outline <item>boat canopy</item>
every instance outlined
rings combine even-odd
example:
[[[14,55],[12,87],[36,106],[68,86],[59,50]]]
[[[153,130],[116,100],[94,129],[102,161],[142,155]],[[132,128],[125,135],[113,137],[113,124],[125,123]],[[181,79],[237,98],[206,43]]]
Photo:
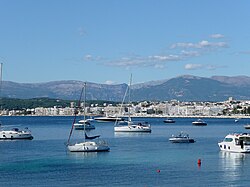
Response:
[[[85,139],[93,139],[101,137],[99,136],[101,135],[92,136],[88,136],[85,132]]]

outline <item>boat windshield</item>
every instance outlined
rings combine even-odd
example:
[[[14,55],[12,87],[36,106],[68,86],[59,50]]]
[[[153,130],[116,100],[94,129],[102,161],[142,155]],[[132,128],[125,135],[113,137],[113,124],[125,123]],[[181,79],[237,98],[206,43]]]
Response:
[[[233,140],[233,138],[226,138],[225,137],[224,142],[232,142]]]

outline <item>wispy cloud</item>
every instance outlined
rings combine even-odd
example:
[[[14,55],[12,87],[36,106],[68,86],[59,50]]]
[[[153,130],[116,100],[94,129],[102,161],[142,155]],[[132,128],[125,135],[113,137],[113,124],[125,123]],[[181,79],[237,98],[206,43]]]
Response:
[[[250,50],[245,50],[247,51],[241,51],[238,53],[236,54],[243,54],[250,55]]]
[[[224,35],[220,34],[216,33],[218,34],[214,34],[210,35],[210,38],[218,39],[226,37]]]
[[[146,56],[136,55],[132,55],[125,56],[115,59],[106,59],[99,57],[95,57],[90,54],[85,55],[83,59],[85,61],[94,61],[98,62],[103,65],[120,67],[128,69],[131,67],[145,67],[162,68],[166,67],[167,63],[173,62],[184,61],[193,58],[197,57],[217,51],[221,49],[229,47],[228,43],[222,41],[218,42],[210,41],[206,40],[202,40],[198,42],[182,42],[171,44],[167,52],[159,54],[154,54]],[[212,69],[214,68],[210,67],[199,64],[186,64],[185,69],[191,70],[203,68]],[[221,34],[214,34],[209,36],[215,38],[220,38],[225,37]]]
[[[172,44],[170,48],[173,49],[180,48],[184,48],[188,49],[192,48],[201,49],[208,49],[223,48],[228,47],[228,44],[225,42],[210,42],[206,40],[203,40],[197,43],[186,43],[184,42]]]
[[[172,61],[178,61],[182,59],[180,56],[176,55],[153,55],[155,56],[141,57],[139,56],[125,57],[118,59],[110,61],[105,62],[106,65],[113,66],[121,66],[126,67],[131,66],[144,67],[148,67],[152,66],[157,68],[162,67],[164,67],[164,63]]]
[[[107,80],[106,82],[105,80],[105,84],[111,85],[116,83],[116,82],[111,80]]]
[[[203,67],[203,65],[201,64],[186,64],[184,68],[187,70],[193,70],[202,69]]]
[[[221,68],[226,68],[225,66],[211,65],[196,64],[187,64],[183,67],[187,70],[195,70],[202,69],[211,70],[215,70]]]

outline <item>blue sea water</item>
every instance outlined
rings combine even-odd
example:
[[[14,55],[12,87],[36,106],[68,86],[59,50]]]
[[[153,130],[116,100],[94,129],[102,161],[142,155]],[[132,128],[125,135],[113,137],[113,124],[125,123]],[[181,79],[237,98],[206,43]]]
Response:
[[[95,122],[96,129],[89,132],[92,135],[101,134],[101,138],[105,139],[109,144],[110,148],[110,152],[95,153],[71,153],[66,151],[65,144],[67,140],[72,123],[74,117],[2,117],[1,121],[3,125],[10,126],[14,125],[22,127],[29,127],[34,137],[34,140],[10,141],[0,141],[0,186],[36,186],[38,187],[51,186],[55,187],[64,186],[136,186],[140,187],[163,186],[250,186],[250,154],[227,153],[219,151],[217,143],[225,137],[228,133],[239,132],[248,132],[242,126],[249,121],[246,119],[234,124],[234,119],[204,119],[209,125],[203,127],[193,126],[191,122],[195,120],[191,118],[177,118],[175,124],[167,124],[163,123],[164,118],[150,118],[144,119],[151,123],[152,129],[152,133],[114,133],[113,128],[114,123],[101,123]],[[179,133],[181,131],[188,132],[190,136],[197,141],[192,144],[174,144],[169,142],[168,139],[171,135]],[[83,131],[74,131],[73,138],[78,139],[83,136]],[[201,159],[201,166],[197,164],[198,159]]]

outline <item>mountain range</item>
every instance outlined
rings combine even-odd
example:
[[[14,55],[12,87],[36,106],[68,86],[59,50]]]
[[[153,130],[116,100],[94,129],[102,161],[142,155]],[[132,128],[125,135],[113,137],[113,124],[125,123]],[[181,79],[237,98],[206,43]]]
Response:
[[[131,100],[136,101],[141,101],[145,100],[150,101],[162,101],[176,99],[180,101],[222,101],[227,100],[230,96],[238,100],[250,100],[250,77],[246,76],[237,76],[233,77],[223,76],[215,76],[208,78],[189,75],[185,75],[174,78],[156,81],[152,81],[133,85],[131,91]],[[82,81],[68,80],[62,81],[54,81],[43,83],[19,83],[8,81],[3,81],[2,84],[1,97],[16,98],[24,99],[46,97],[51,98],[72,100],[76,100],[79,98],[81,90],[84,84]],[[128,85],[124,83],[125,84],[108,85],[110,84],[100,84],[89,82],[87,82],[87,87],[86,96],[88,100],[122,101],[125,92]]]

